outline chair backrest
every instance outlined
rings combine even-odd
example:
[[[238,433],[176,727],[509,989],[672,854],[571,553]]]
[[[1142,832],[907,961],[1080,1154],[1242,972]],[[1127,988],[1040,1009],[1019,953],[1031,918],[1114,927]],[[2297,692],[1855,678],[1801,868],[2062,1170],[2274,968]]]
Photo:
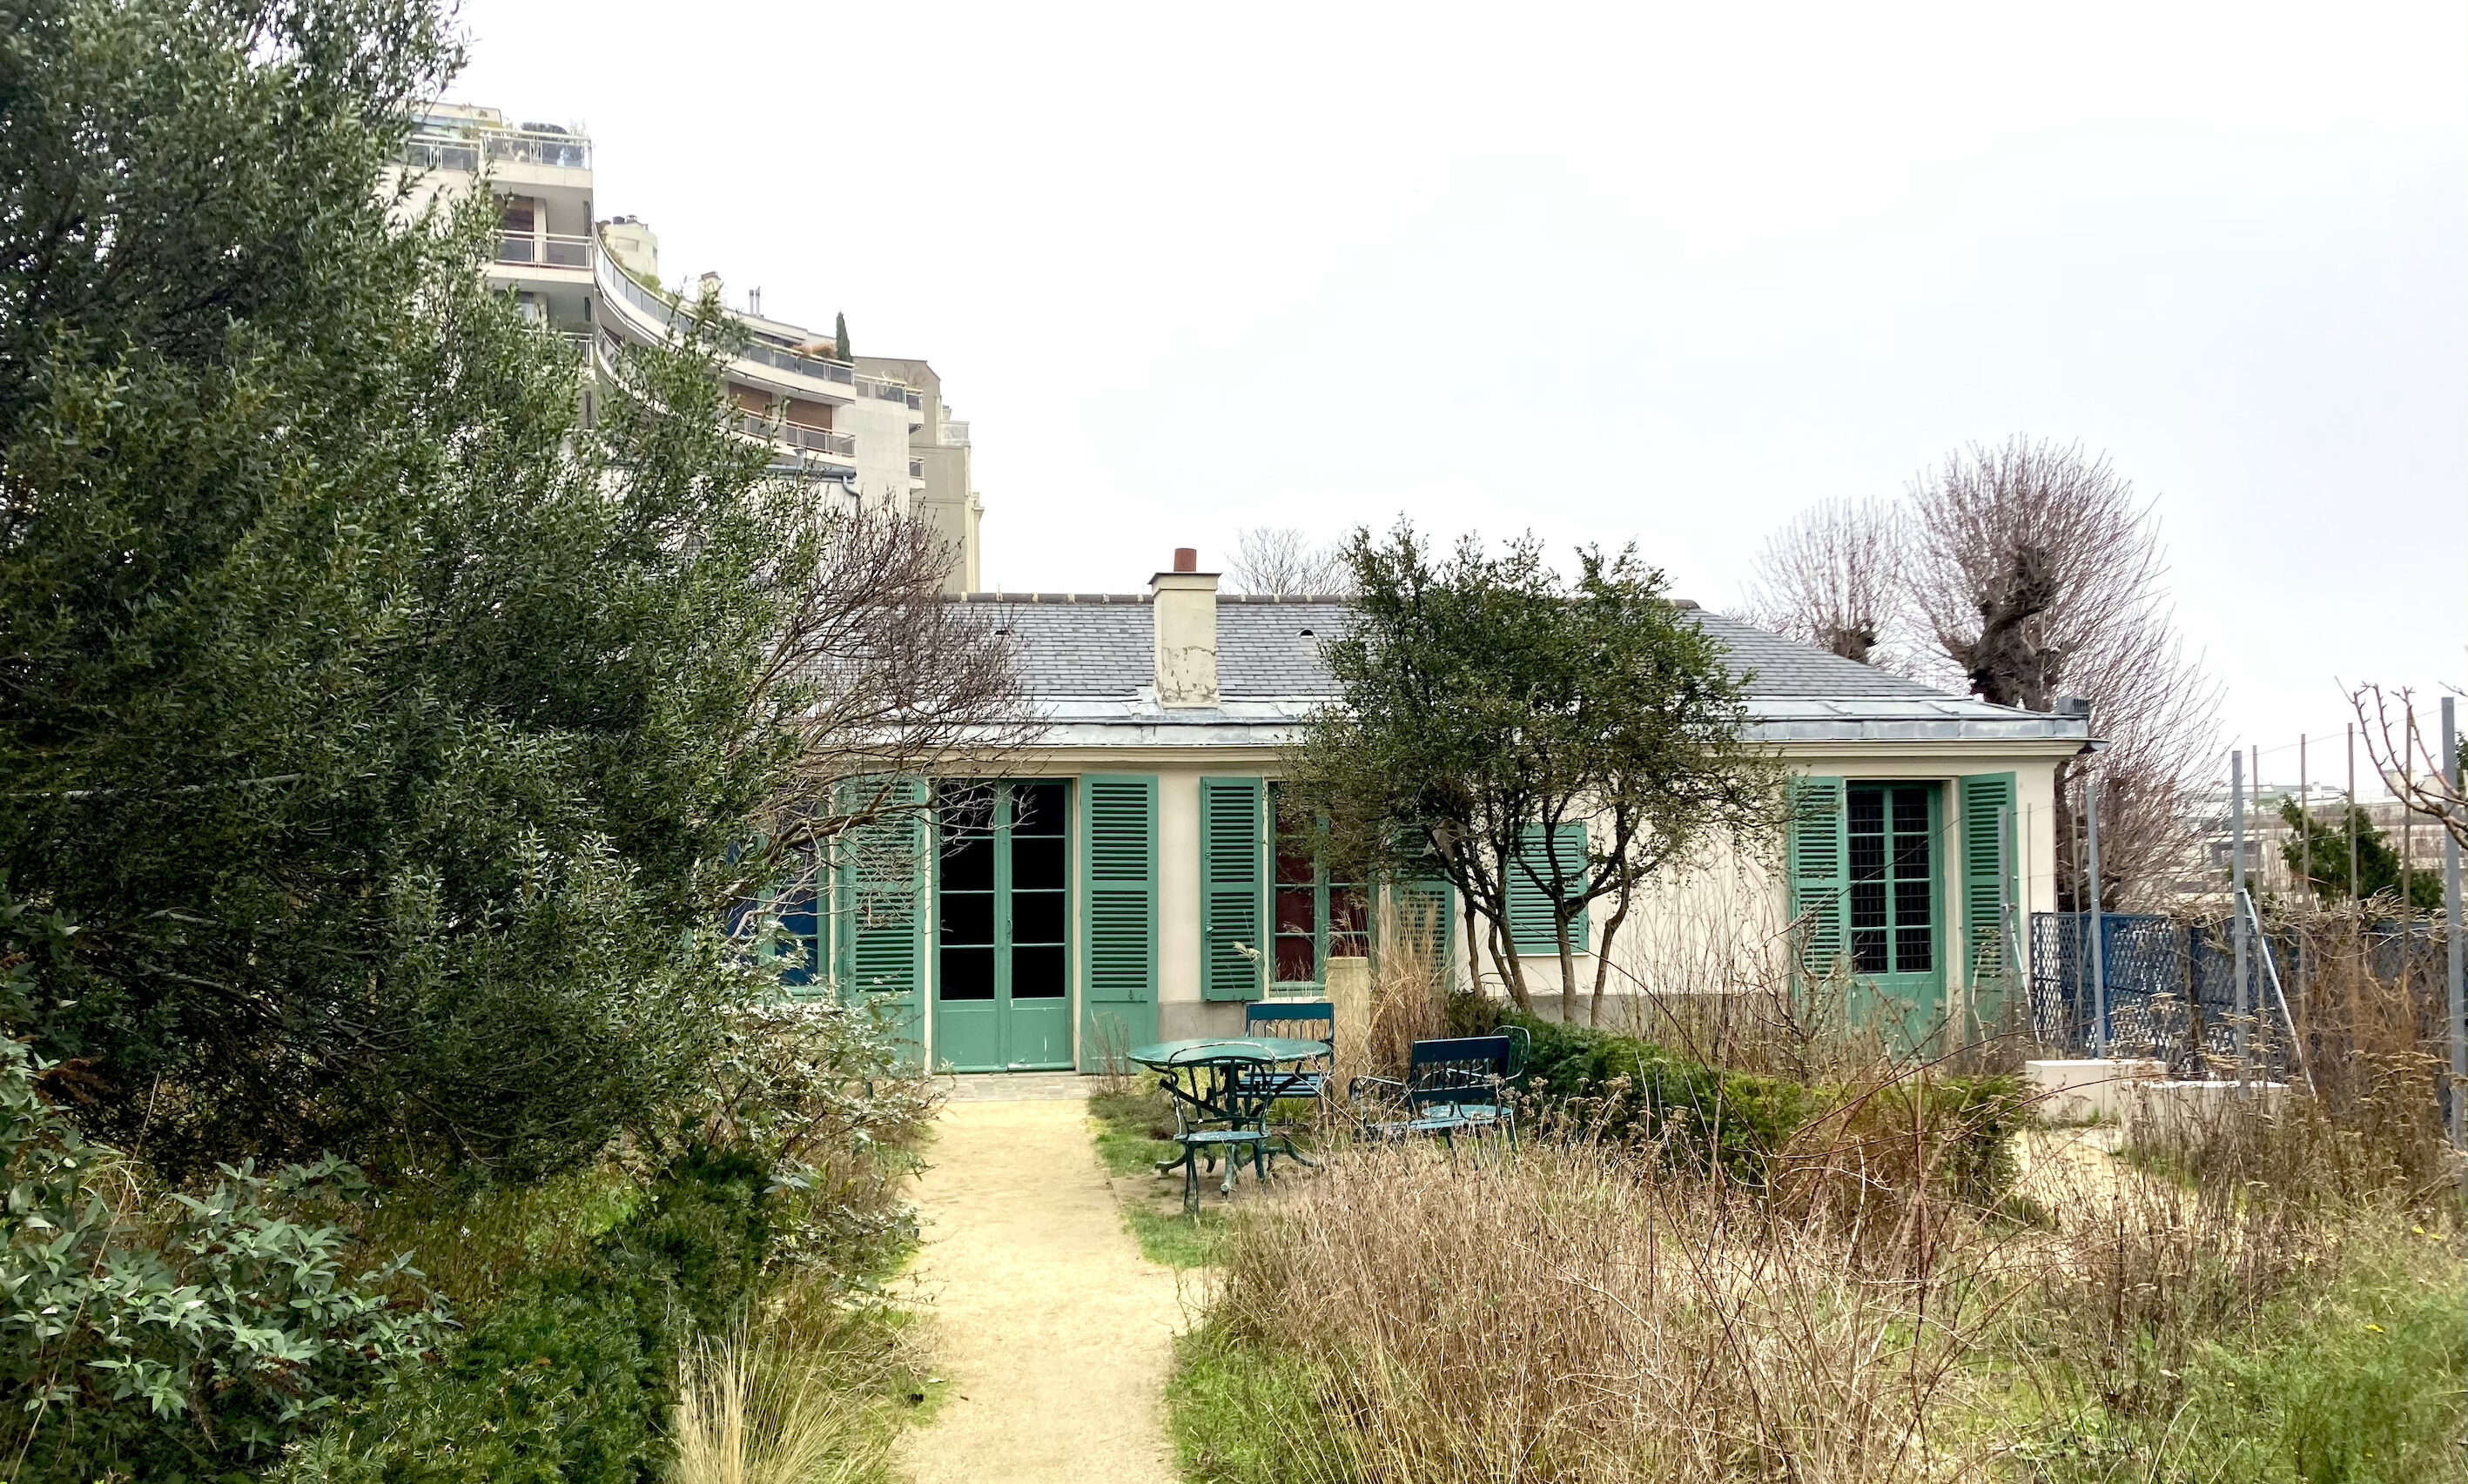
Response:
[[[1314,1039],[1325,1042],[1333,1049],[1336,1037],[1334,1004],[1323,1001],[1284,1001],[1269,1000],[1250,1002],[1245,1011],[1245,1034],[1272,1036],[1295,1039]]]
[[[1430,1102],[1497,1103],[1511,1073],[1515,1045],[1507,1035],[1414,1041],[1411,1048],[1407,1093],[1409,1101],[1418,1105]]]

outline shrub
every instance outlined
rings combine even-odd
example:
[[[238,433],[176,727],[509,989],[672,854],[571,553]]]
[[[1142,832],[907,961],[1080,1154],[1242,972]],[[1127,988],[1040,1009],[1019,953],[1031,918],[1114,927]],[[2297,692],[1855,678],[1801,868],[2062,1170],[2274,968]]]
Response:
[[[1760,1183],[1769,1178],[1772,1159],[1819,1109],[1820,1100],[1806,1086],[1781,1079],[1722,1071],[1640,1039],[1516,1014],[1501,1023],[1522,1027],[1532,1039],[1521,1085],[1555,1116],[1619,1142],[1657,1142],[1667,1153],[1703,1171],[1719,1167],[1731,1176]]]
[[[424,1304],[398,1304],[385,1290],[416,1276],[404,1258],[352,1277],[353,1242],[341,1227],[299,1223],[289,1212],[304,1200],[348,1199],[366,1188],[352,1166],[331,1159],[260,1176],[249,1166],[228,1167],[205,1194],[149,1199],[140,1174],[111,1149],[86,1143],[35,1090],[42,1066],[20,1042],[0,1037],[0,1184],[9,1194],[0,1221],[0,1453],[22,1461],[12,1479],[184,1478],[263,1465],[286,1444],[435,1342],[437,1314]]]

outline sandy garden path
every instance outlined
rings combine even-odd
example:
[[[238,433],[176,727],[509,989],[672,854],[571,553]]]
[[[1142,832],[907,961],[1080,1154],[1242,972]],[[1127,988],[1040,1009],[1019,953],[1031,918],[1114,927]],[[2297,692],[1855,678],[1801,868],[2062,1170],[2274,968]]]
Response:
[[[936,1371],[948,1380],[948,1395],[933,1421],[903,1437],[902,1461],[918,1484],[1174,1484],[1177,1474],[1164,1427],[1162,1390],[1183,1310],[1173,1272],[1144,1261],[1097,1160],[1077,1079],[988,1078],[965,1084],[942,1115],[918,1193],[926,1241],[915,1283],[933,1323]]]

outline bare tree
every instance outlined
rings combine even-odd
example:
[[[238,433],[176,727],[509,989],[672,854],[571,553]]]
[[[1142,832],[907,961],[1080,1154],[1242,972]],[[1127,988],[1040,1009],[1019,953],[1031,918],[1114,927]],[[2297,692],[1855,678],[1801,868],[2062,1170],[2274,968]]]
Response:
[[[1295,528],[1254,527],[1238,533],[1236,552],[1226,568],[1230,591],[1268,596],[1341,595],[1351,591],[1352,577],[1342,545],[1315,546],[1308,532]]]
[[[2412,691],[2405,687],[2388,696],[2381,685],[2369,684],[2358,688],[2349,696],[2371,761],[2388,789],[2411,810],[2434,819],[2468,851],[2468,790],[2457,774],[2446,776],[2438,752],[2438,738],[2415,717]]]
[[[1910,485],[1912,543],[1904,570],[1910,607],[1933,642],[1934,659],[1989,702],[2049,711],[2062,694],[2092,697],[2097,732],[2112,742],[2102,766],[2102,873],[2111,901],[2125,904],[2149,894],[2182,860],[2189,825],[2182,803],[2213,753],[2219,691],[2184,654],[2160,583],[2166,567],[2152,512],[2104,458],[2018,436],[1994,448],[1974,445]],[[2081,822],[2081,760],[2060,766],[2057,845],[2060,860],[2071,860]],[[2071,906],[2077,877],[2060,871],[2060,904]]]
[[[1900,577],[1908,539],[1906,516],[1895,504],[1873,499],[1828,501],[1813,507],[1769,537],[1745,594],[1744,617],[1761,626],[1862,663],[1881,663],[1903,603]]]
[[[924,817],[935,802],[921,781],[952,774],[997,775],[1002,756],[1028,742],[1038,722],[1017,680],[1013,643],[999,626],[941,591],[955,553],[926,519],[861,507],[819,517],[824,556],[776,638],[762,690],[799,718],[803,742],[791,789],[775,803],[767,846],[778,857],[782,881],[806,881],[831,857],[867,879],[901,879],[919,832],[902,827]]]

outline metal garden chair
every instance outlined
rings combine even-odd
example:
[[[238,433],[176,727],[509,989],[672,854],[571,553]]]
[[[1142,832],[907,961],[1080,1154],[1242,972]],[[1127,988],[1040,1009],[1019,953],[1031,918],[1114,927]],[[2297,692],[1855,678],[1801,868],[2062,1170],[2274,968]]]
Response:
[[[1200,1162],[1206,1160],[1212,1172],[1220,1156],[1228,1162],[1221,1192],[1229,1196],[1243,1161],[1247,1155],[1258,1178],[1266,1182],[1268,1147],[1274,1137],[1266,1120],[1271,1098],[1261,1096],[1258,1059],[1239,1053],[1177,1060],[1164,1073],[1160,1083],[1172,1101],[1177,1123],[1174,1141],[1182,1153],[1163,1170],[1179,1163],[1184,1175],[1185,1213],[1197,1212]]]
[[[1408,1076],[1402,1080],[1360,1076],[1348,1085],[1352,1099],[1382,1104],[1405,1117],[1362,1123],[1364,1136],[1379,1141],[1436,1135],[1451,1147],[1458,1132],[1502,1136],[1513,1149],[1516,1140],[1515,1112],[1507,1085],[1522,1069],[1522,1028],[1511,1027],[1499,1035],[1416,1041],[1410,1051]]]
[[[1336,1029],[1335,1005],[1325,1001],[1266,1001],[1248,1003],[1245,1012],[1245,1034],[1321,1041],[1328,1051],[1314,1062],[1291,1067],[1262,1068],[1259,1075],[1273,1084],[1273,1098],[1321,1098],[1326,1095],[1334,1062]]]

